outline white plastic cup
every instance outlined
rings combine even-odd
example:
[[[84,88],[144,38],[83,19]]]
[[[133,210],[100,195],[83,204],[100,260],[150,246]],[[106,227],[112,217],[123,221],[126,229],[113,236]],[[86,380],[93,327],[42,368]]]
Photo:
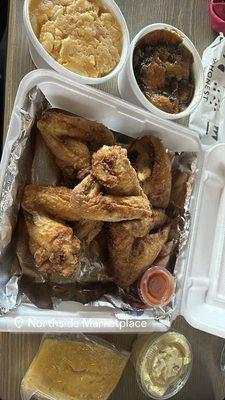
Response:
[[[30,21],[29,12],[29,8],[30,0],[24,0],[23,18],[29,43],[29,49],[31,57],[34,63],[37,68],[52,69],[59,73],[59,74],[83,84],[89,84],[91,85],[103,83],[110,80],[118,75],[126,61],[128,56],[130,41],[128,28],[124,17],[120,9],[114,0],[102,0],[102,4],[112,13],[120,24],[123,36],[123,42],[121,55],[120,60],[116,67],[107,75],[99,78],[94,78],[80,75],[71,71],[63,66],[51,57],[39,41],[34,32]]]
[[[136,105],[144,107],[152,113],[164,119],[177,120],[186,117],[197,107],[203,96],[204,82],[204,75],[202,63],[199,54],[194,45],[186,35],[178,29],[170,25],[162,23],[156,23],[147,26],[140,31],[135,37],[131,43],[129,55],[126,63],[118,76],[118,86],[119,92],[122,98],[135,104]],[[194,61],[192,66],[195,85],[195,91],[191,102],[185,110],[176,114],[172,114],[161,110],[155,106],[148,100],[140,89],[134,74],[133,61],[133,55],[135,47],[140,40],[150,32],[161,29],[168,29],[174,31],[182,37],[184,46],[193,54]]]

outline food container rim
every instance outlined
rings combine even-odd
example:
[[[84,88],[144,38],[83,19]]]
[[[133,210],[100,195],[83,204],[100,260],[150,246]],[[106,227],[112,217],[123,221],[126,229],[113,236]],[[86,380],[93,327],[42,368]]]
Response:
[[[170,129],[179,134],[188,138],[188,140],[192,141],[197,151],[199,151],[208,146],[203,146],[197,133],[184,125],[178,124],[172,121],[163,119],[156,115],[151,113],[147,110],[142,108],[112,94],[105,92],[100,89],[77,82],[59,74],[55,71],[44,69],[37,69],[31,71],[24,76],[20,82],[14,102],[14,107],[11,114],[11,117],[18,107],[22,107],[24,97],[29,90],[42,82],[58,82],[61,84],[66,84],[72,88],[76,88],[81,91],[94,96],[97,98],[101,98],[106,101],[108,100],[122,109],[129,107],[129,110],[136,112],[146,120],[150,120],[158,126],[162,126],[166,129]],[[10,122],[7,135],[6,140],[9,138],[8,133],[10,133]]]
[[[119,63],[116,66],[110,73],[105,76],[99,78],[87,77],[73,72],[66,68],[58,62],[51,57],[48,53],[43,47],[36,36],[31,25],[29,14],[29,5],[31,0],[25,0],[23,8],[23,18],[25,27],[29,42],[31,42],[33,46],[37,52],[39,57],[43,59],[49,66],[51,68],[56,71],[63,76],[70,78],[71,80],[75,80],[84,84],[88,84],[92,85],[96,84],[100,84],[110,80],[118,74],[127,60],[129,54],[130,36],[126,21],[124,17],[122,12],[117,4],[114,0],[102,0],[113,14],[116,18],[120,24],[122,30],[123,38],[123,42],[122,51]]]
[[[158,350],[158,346],[161,341],[167,337],[174,336],[176,335],[178,340],[178,338],[183,340],[188,348],[190,355],[190,362],[186,365],[185,372],[180,378],[179,384],[172,389],[168,393],[168,389],[164,395],[160,396],[155,395],[151,394],[151,399],[158,400],[167,400],[171,398],[181,391],[187,382],[191,374],[193,366],[193,351],[190,342],[185,335],[177,331],[172,328],[170,331],[162,333],[153,333],[145,344],[146,348],[148,343],[149,345],[145,354],[142,358],[142,363],[139,358],[138,362],[141,364],[148,362],[149,356],[154,357],[154,353]],[[150,396],[150,394],[144,384],[139,373],[140,371],[136,368],[136,378],[140,388],[146,396]],[[140,364],[139,367],[140,370]]]
[[[148,110],[164,119],[168,119],[172,120],[181,119],[188,116],[197,106],[200,102],[202,98],[203,94],[204,84],[204,73],[202,64],[200,56],[197,50],[191,40],[180,30],[174,26],[164,23],[155,23],[146,26],[136,34],[132,41],[130,46],[130,50],[127,62],[128,68],[127,75],[128,73],[128,79],[133,91],[142,105]],[[184,45],[187,45],[189,49],[193,54],[194,60],[199,71],[198,93],[194,95],[192,100],[190,104],[187,109],[179,113],[175,114],[168,113],[159,109],[150,102],[144,95],[140,89],[137,82],[134,74],[133,63],[133,53],[136,46],[139,40],[147,34],[151,32],[160,29],[166,29],[171,30],[178,33],[184,40]]]

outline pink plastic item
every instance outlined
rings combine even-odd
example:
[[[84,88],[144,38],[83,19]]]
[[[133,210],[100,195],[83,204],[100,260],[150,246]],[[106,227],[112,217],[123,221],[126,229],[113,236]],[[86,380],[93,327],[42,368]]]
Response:
[[[211,25],[213,30],[219,33],[219,32],[223,32],[225,35],[225,1],[219,0],[210,0],[210,9]]]

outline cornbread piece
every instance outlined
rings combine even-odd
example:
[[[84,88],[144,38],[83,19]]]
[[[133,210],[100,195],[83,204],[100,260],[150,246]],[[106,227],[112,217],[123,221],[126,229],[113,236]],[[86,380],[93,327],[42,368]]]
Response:
[[[80,337],[73,341],[65,338],[57,339],[47,337],[41,345],[38,353],[33,361],[22,382],[21,387],[21,393],[23,399],[27,398],[26,393],[34,394],[42,399],[67,400],[106,400],[110,395],[118,383],[126,364],[127,357],[110,347],[104,342],[100,344],[90,339]]]
[[[48,53],[63,66],[78,74],[90,77],[101,77],[110,73],[116,66],[120,60],[122,45],[122,33],[120,25],[113,15],[103,6],[100,0],[31,0],[30,5],[30,18],[31,24],[36,35],[40,42]]]

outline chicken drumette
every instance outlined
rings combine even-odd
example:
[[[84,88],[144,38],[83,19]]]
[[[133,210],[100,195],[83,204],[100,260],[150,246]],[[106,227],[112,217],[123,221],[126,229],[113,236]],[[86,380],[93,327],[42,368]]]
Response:
[[[72,229],[62,223],[43,215],[36,214],[32,215],[25,213],[25,218],[29,236],[29,247],[34,259],[36,268],[46,276],[50,281],[55,274],[64,278],[67,278],[72,276],[80,265],[80,241],[73,233]]]

